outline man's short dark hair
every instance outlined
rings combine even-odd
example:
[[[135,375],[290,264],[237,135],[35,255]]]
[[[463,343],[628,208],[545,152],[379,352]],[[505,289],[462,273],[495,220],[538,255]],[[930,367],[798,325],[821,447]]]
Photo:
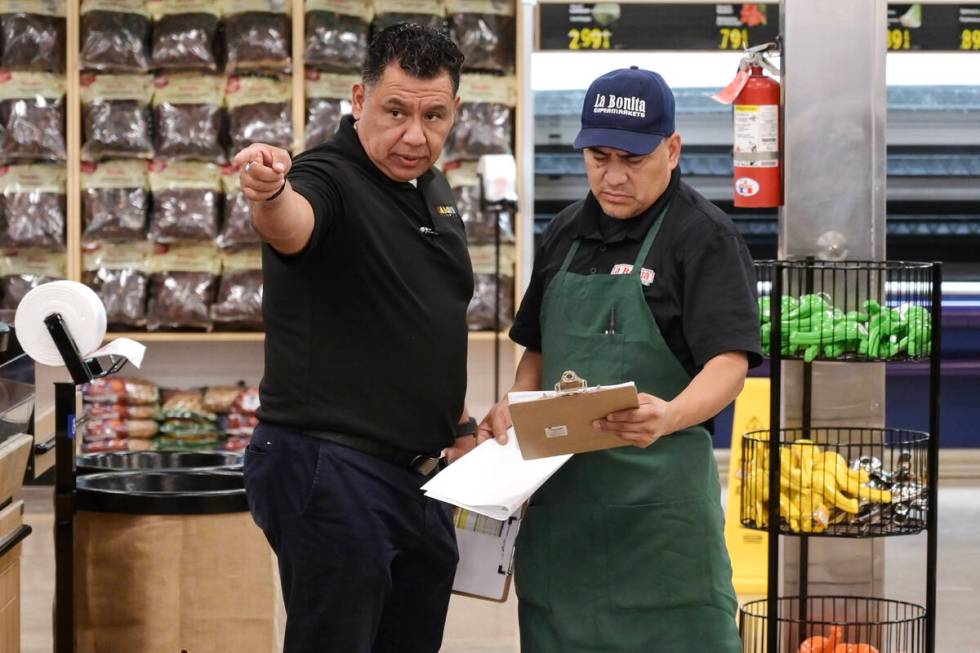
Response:
[[[396,60],[405,72],[420,79],[433,79],[444,71],[450,75],[454,95],[458,92],[461,69],[464,57],[454,42],[446,35],[438,30],[413,23],[398,23],[387,28],[375,35],[370,44],[362,70],[362,80],[367,85],[372,85],[379,81],[387,67]]]

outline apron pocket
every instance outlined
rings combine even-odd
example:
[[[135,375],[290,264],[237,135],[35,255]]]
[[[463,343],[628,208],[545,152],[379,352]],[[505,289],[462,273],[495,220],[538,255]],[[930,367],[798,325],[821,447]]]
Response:
[[[591,386],[598,385],[612,385],[635,379],[624,379],[625,335],[620,333],[606,335],[597,329],[594,333],[577,332],[565,334],[566,345],[560,363],[562,369],[555,372],[559,375],[566,370],[573,370]],[[551,379],[545,378],[546,389],[551,389],[558,378]],[[543,356],[548,359],[548,348],[544,349]],[[545,370],[550,368],[550,360],[545,362]]]
[[[675,502],[627,506],[607,505],[603,515],[603,530],[606,540],[606,572],[611,605],[618,609],[659,609],[708,604],[711,598],[711,557],[713,553],[708,541],[711,519],[705,498],[697,497]]]

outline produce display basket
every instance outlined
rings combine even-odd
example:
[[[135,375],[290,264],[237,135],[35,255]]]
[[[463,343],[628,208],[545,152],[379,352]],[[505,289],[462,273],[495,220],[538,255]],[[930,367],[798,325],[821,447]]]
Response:
[[[831,596],[812,596],[804,599],[793,597],[779,597],[777,621],[778,648],[767,647],[766,637],[769,617],[768,602],[764,600],[751,601],[740,608],[739,627],[743,644],[742,653],[921,653],[926,652],[926,610],[922,606],[907,602],[878,598]],[[804,618],[800,618],[802,606]]]
[[[905,429],[845,427],[781,428],[779,438],[780,459],[779,528],[780,534],[854,538],[914,534],[926,528],[928,515],[929,461],[929,434]],[[748,528],[767,530],[769,509],[769,430],[749,432],[742,437],[741,468],[741,524]]]
[[[760,326],[764,354],[771,355],[775,338],[780,338],[782,358],[815,361],[903,361],[927,359],[931,352],[933,316],[933,263],[884,261],[878,262],[842,262],[802,260],[798,261],[760,261],[755,265],[759,290]],[[781,301],[774,304],[775,277],[781,275]],[[775,328],[777,314],[780,328]]]

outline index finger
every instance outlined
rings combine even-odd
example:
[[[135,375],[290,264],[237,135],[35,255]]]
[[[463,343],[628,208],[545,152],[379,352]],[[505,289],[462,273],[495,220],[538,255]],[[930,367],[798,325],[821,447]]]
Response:
[[[493,417],[491,421],[494,437],[501,444],[506,444],[508,440],[507,429],[510,427],[509,412],[502,410],[498,410]]]
[[[243,149],[236,154],[232,161],[235,166],[243,166],[250,161],[262,159],[262,146],[258,144],[253,144]]]
[[[283,180],[283,176],[281,172],[276,171],[272,168],[260,163],[252,166],[249,170],[249,175],[255,180],[260,182],[281,184]]]

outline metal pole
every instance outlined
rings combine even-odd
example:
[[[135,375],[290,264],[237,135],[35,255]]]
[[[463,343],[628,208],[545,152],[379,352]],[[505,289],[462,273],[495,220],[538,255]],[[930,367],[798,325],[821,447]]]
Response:
[[[807,637],[806,626],[808,614],[808,576],[809,554],[809,540],[807,534],[802,534],[799,539],[799,583],[798,587],[799,601],[798,617],[800,625],[800,629],[798,634],[800,642]],[[813,367],[812,363],[803,362],[802,419],[803,437],[812,441],[812,413]],[[809,295],[814,292],[814,257],[807,257],[808,266],[805,271],[805,294]],[[810,490],[804,490],[801,485],[801,492]]]
[[[799,638],[801,643],[810,634],[806,632],[806,625],[808,618],[808,576],[809,554],[809,538],[805,533],[799,537],[799,609],[798,614],[800,625]],[[812,416],[812,363],[803,363],[803,418],[802,422],[804,437],[811,440]],[[811,490],[800,487],[802,492],[810,492]],[[800,516],[805,519],[810,518],[806,515]]]
[[[55,384],[56,446],[54,511],[55,509],[55,653],[74,653],[76,646],[75,617],[74,544],[75,439],[76,387],[73,383],[59,382]]]
[[[778,633],[779,555],[779,523],[780,457],[779,444],[781,416],[781,371],[782,357],[781,310],[783,290],[783,267],[776,262],[772,281],[770,357],[770,406],[768,540],[767,613],[767,651],[775,653],[779,652]]]
[[[938,483],[939,479],[940,400],[941,365],[942,273],[942,263],[934,262],[932,272],[932,329],[930,365],[929,434],[927,544],[926,631],[926,653],[934,653],[935,649],[937,594]]]

